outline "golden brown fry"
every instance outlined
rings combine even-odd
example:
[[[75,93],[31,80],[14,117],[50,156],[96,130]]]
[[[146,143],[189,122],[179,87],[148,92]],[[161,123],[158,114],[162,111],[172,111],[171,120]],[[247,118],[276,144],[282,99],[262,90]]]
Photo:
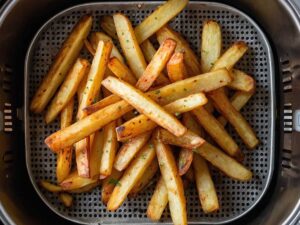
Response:
[[[89,155],[89,177],[93,179],[99,179],[101,160],[103,152],[104,140],[104,131],[102,130],[100,130],[95,132],[91,148],[91,151]]]
[[[116,128],[117,136],[118,140],[121,141],[127,140],[136,136],[139,134],[152,130],[157,126],[157,124],[146,116],[142,114],[126,122],[122,125]],[[198,107],[202,105],[206,104],[207,100],[204,94],[200,93],[199,93],[180,99],[179,99],[163,107],[168,112],[176,115],[182,113],[189,111]]]
[[[118,40],[118,38],[115,26],[113,17],[108,15],[106,16],[102,16],[100,21],[100,25],[103,30],[111,37],[116,40]]]
[[[135,28],[135,33],[137,37],[138,43],[140,44],[154,34],[158,30],[166,24],[178,14],[183,10],[188,3],[188,0],[170,0],[165,3],[164,4],[159,6],[156,10],[149,15]]]
[[[117,58],[115,57],[113,57],[109,60],[108,67],[112,72],[114,75],[123,80],[133,85],[135,85],[137,81],[137,80],[128,67],[124,64]]]
[[[184,62],[184,53],[182,52],[177,52],[173,54],[167,65],[167,69],[169,78],[171,82],[174,82],[185,79],[187,76],[187,71]]]
[[[90,170],[89,172],[90,164],[89,166],[90,160],[89,161],[90,149],[90,138],[89,136],[87,137],[76,143],[75,142],[75,147],[76,163],[79,176],[87,178],[90,176]]]
[[[73,202],[73,198],[72,195],[71,195],[67,193],[61,193],[60,195],[59,193],[59,197],[60,201],[65,205],[63,206],[70,207],[71,207]]]
[[[154,121],[161,126],[173,133],[177,136],[181,136],[186,132],[186,128],[173,116],[167,112],[160,106],[145,94],[126,83],[113,77],[109,77],[102,81],[102,85],[104,86],[114,93],[120,96],[139,111],[146,115],[149,118]]]
[[[160,46],[156,53],[153,57],[151,61],[148,65],[142,76],[139,79],[136,85],[137,88],[144,92],[148,90],[160,74],[169,60],[176,47],[176,43],[174,40],[170,39],[166,39]]]
[[[105,175],[105,177],[110,175],[112,171],[113,165],[118,144],[117,141],[115,129],[116,127],[116,121],[113,121],[105,126],[103,129],[104,135],[104,140],[103,151],[100,166],[100,175],[104,177]]]
[[[253,78],[242,71],[236,69],[232,69],[231,72],[231,76],[233,77],[233,81],[227,86],[233,89],[242,91],[249,92],[253,91],[255,88],[255,81]]]
[[[88,73],[86,73],[84,77],[82,79],[79,85],[77,91],[77,95],[78,103],[79,105],[82,99],[83,95],[83,94],[85,90],[88,77]]]
[[[201,38],[201,47],[200,45],[201,53],[201,67],[203,72],[208,72],[221,55],[222,45],[222,39],[221,28],[217,22],[212,20],[208,20],[203,23],[203,28]]]
[[[122,177],[119,182],[120,185],[117,185],[114,189],[110,198],[107,204],[107,209],[113,211],[114,211],[123,203],[126,198],[128,194],[134,186],[143,175],[146,170],[153,160],[155,156],[155,150],[153,146],[148,144],[140,151],[135,159],[125,171]]]
[[[68,103],[73,97],[76,93],[78,86],[79,86],[82,79],[88,70],[89,68],[89,63],[87,60],[79,58],[70,70],[65,79],[59,90],[56,94],[47,110],[45,117],[45,120],[47,124],[51,123],[57,116],[60,112]]]
[[[245,119],[232,105],[222,89],[218,89],[210,93],[209,94],[214,103],[216,107],[235,129],[244,142],[247,146],[248,148],[252,149],[256,147],[259,143],[259,141],[256,136],[253,130],[246,120]]]
[[[45,108],[48,103],[54,95],[57,89],[63,81],[67,73],[77,58],[85,40],[91,28],[92,24],[92,16],[83,16],[78,22],[73,29],[70,35],[64,43],[51,66],[47,74],[44,78],[38,89],[35,94],[31,102],[30,110],[35,113],[41,113]]]
[[[97,179],[84,178],[84,177],[79,176],[77,171],[75,171],[71,173],[64,181],[60,183],[60,185],[64,191],[72,191],[80,189],[93,184],[98,183]]]
[[[104,204],[107,205],[108,200],[109,201],[111,194],[116,186],[120,185],[119,180],[121,177],[123,173],[124,172],[117,171],[119,170],[112,169],[112,171],[111,175],[104,179],[103,184],[101,190],[101,199]]]
[[[193,161],[193,165],[196,183],[197,188],[199,197],[201,204],[204,213],[210,213],[215,211],[219,209],[219,204],[218,199],[214,185],[213,180],[212,180],[208,166],[206,162],[202,157],[197,154],[195,154]]]
[[[44,180],[41,180],[39,183],[39,185],[45,189],[46,190],[50,192],[53,192],[54,193],[63,191],[63,189],[59,186],[56,185]]]
[[[161,173],[165,184],[167,188],[168,192],[169,207],[170,209],[172,220],[175,225],[183,225],[187,224],[186,201],[184,193],[184,190],[181,178],[178,173],[178,171],[174,157],[171,150],[169,146],[165,145],[159,141],[155,140],[154,143]]]
[[[123,99],[116,95],[111,95],[99,101],[92,105],[88,106],[82,110],[87,114],[88,115],[89,115],[97,111],[115,103],[116,103]]]
[[[151,132],[147,132],[129,140],[122,145],[117,154],[115,158],[114,164],[114,168],[120,171],[121,171],[127,168],[127,167],[131,161],[142,147],[147,143],[151,135]]]
[[[201,67],[197,57],[191,49],[189,45],[186,40],[182,37],[181,38],[180,34],[174,31],[168,26],[164,26],[159,30],[157,32],[157,38],[160,44],[166,39],[169,38],[173,39],[177,43],[175,52],[184,52],[185,54],[184,61],[185,59],[185,64],[187,68],[188,72],[188,76],[193,76],[201,74]]]
[[[186,173],[190,167],[192,163],[193,159],[193,152],[189,149],[182,148],[179,153],[178,160],[178,167],[179,175],[181,176],[185,174],[187,174]]]
[[[149,203],[147,210],[147,217],[153,221],[157,221],[161,219],[162,214],[168,203],[168,191],[162,177],[160,177],[159,181],[158,181],[153,194]]]

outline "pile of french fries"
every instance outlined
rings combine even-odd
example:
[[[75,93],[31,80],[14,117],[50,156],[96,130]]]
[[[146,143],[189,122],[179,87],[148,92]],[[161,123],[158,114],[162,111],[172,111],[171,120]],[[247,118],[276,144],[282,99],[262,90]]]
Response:
[[[226,129],[227,122],[231,125],[249,149],[254,149],[259,142],[252,128],[239,111],[249,101],[255,90],[254,78],[234,66],[242,58],[248,48],[245,42],[239,40],[222,53],[222,34],[220,25],[215,21],[209,20],[204,22],[201,38],[200,60],[182,36],[168,26],[168,22],[184,9],[189,0],[169,0],[157,9],[135,28],[124,14],[117,13],[112,16],[104,16],[100,22],[102,31],[91,33],[92,17],[87,15],[81,18],[65,42],[32,100],[30,108],[33,113],[41,113],[45,110],[45,120],[48,125],[60,116],[61,129],[46,138],[45,143],[57,156],[57,165],[56,169],[57,185],[42,180],[39,185],[52,192],[58,193],[61,200],[68,207],[72,205],[73,196],[69,194],[89,191],[97,187],[101,187],[101,199],[110,211],[116,211],[129,196],[135,196],[152,184],[156,182],[156,187],[147,210],[147,216],[154,221],[159,220],[168,203],[173,223],[182,225],[187,224],[186,199],[184,191],[188,186],[195,186],[198,192],[202,209],[206,214],[219,210],[219,203],[210,170],[211,165],[223,174],[241,182],[249,181],[252,177],[252,172],[243,165],[244,155],[234,139]],[[88,51],[93,57],[91,62],[78,56],[82,50]],[[155,49],[149,38],[155,35],[160,47]],[[78,106],[75,122],[72,116],[76,102]],[[116,46],[117,41],[121,47],[123,56]],[[72,164],[73,153],[77,162]],[[154,177],[160,177],[157,182]]]

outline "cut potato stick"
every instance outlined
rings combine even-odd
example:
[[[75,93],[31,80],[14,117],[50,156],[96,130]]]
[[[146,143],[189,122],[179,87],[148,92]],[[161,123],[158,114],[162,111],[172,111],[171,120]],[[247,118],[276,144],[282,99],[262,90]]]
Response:
[[[104,132],[105,131],[101,130],[95,132],[94,137],[91,148],[91,151],[89,155],[89,171],[90,175],[89,177],[93,179],[99,179],[101,160],[103,152],[104,140]]]
[[[219,204],[218,199],[214,185],[213,180],[212,180],[208,166],[206,162],[202,157],[197,154],[195,154],[193,161],[194,174],[197,188],[200,202],[204,213],[210,213],[215,211],[219,209]]]
[[[151,120],[146,116],[142,114],[126,122],[122,125],[116,128],[117,136],[118,140],[121,141],[127,140],[147,131],[153,130],[157,125],[154,121]],[[179,99],[163,107],[164,109],[170,113],[177,115],[180,113],[183,113],[189,111],[198,107],[206,104],[207,100],[204,94],[200,93],[199,93],[180,99]]]
[[[76,166],[77,164],[78,175],[82,177],[88,178],[90,175],[90,170],[89,172],[90,164],[89,166],[90,160],[90,137],[88,136],[83,139],[75,144]]]
[[[125,171],[122,177],[119,182],[120,184],[115,187],[107,204],[107,209],[113,211],[115,211],[125,200],[128,194],[134,186],[139,180],[152,162],[155,156],[155,150],[153,146],[148,144],[140,151],[135,159]]]
[[[185,54],[184,61],[185,59],[185,64],[187,68],[188,72],[188,76],[193,76],[201,74],[201,67],[197,57],[191,49],[189,45],[186,40],[182,37],[181,38],[180,34],[174,31],[168,26],[164,26],[159,30],[157,32],[157,38],[159,43],[161,44],[164,40],[169,38],[173,39],[177,43],[175,52],[184,52]]]
[[[115,158],[114,164],[114,168],[120,171],[126,169],[129,164],[138,152],[148,141],[151,135],[151,132],[147,132],[145,133],[140,135],[136,137],[129,140],[122,145],[117,154]]]
[[[81,101],[85,90],[88,77],[88,73],[86,73],[84,77],[82,79],[79,85],[77,91],[77,95],[78,103],[79,105]]]
[[[57,160],[56,172],[57,182],[60,183],[69,175],[71,168],[73,149],[72,145],[63,149],[58,153]],[[74,104],[74,98],[72,98],[62,111],[61,114],[61,127],[62,129],[71,125],[72,124],[72,120]]]
[[[242,71],[236,69],[232,69],[231,72],[231,76],[233,77],[233,81],[228,85],[228,87],[233,89],[248,92],[252,91],[255,87],[255,81],[253,78]]]
[[[99,187],[100,182],[99,181],[83,186],[82,188],[69,190],[66,192],[71,193],[86,193],[91,191],[97,187],[98,185]]]
[[[71,207],[73,202],[73,198],[72,195],[71,195],[67,193],[61,193],[60,195],[59,193],[59,197],[60,201],[65,205],[63,206],[70,207]]]
[[[166,144],[174,145],[189,149],[191,150],[200,146],[205,143],[205,140],[193,132],[189,130],[187,130],[185,134],[179,137],[174,136],[173,134],[166,130],[161,128],[158,128],[156,132],[156,138],[162,142]]]
[[[100,25],[103,30],[112,38],[116,40],[118,40],[118,38],[115,26],[113,17],[108,15],[106,16],[102,16],[100,20]]]
[[[179,136],[183,135],[186,131],[186,129],[176,118],[166,111],[159,105],[146,95],[140,91],[136,89],[129,84],[117,79],[113,77],[109,77],[102,81],[102,85],[104,86],[112,92],[118,95],[134,107],[140,112],[144,114],[149,118],[154,121],[161,126],[173,133],[174,135]]]
[[[85,89],[81,102],[80,102],[78,111],[77,115],[77,119],[81,119],[85,116],[85,112],[82,109],[89,105],[93,102],[95,98],[98,94],[100,89],[102,78],[103,80],[105,69],[106,71],[106,65],[109,59],[112,47],[112,43],[111,42],[107,42],[99,41],[93,61],[89,72]]]
[[[134,108],[125,101],[123,100],[97,111],[94,113],[64,129],[58,131],[46,138],[45,142],[52,151],[57,152],[62,148],[70,146],[88,136],[101,128],[110,122],[119,118]],[[180,98],[186,97],[186,96],[204,91],[207,92],[222,87],[232,81],[227,69],[220,69],[220,70],[197,76],[173,83],[154,91],[149,92],[148,95],[160,104],[167,104]]]
[[[108,200],[109,201],[111,194],[116,186],[120,185],[119,180],[121,177],[123,173],[124,172],[117,171],[119,170],[112,169],[112,171],[110,175],[106,178],[104,179],[103,184],[101,190],[101,199],[104,204],[107,205]]]
[[[157,157],[159,164],[160,169],[163,179],[168,191],[169,206],[173,223],[176,225],[183,225],[187,224],[186,202],[183,185],[181,178],[178,173],[178,171],[175,160],[170,147],[164,144],[157,140],[155,140],[154,143]]]
[[[145,59],[138,43],[132,26],[131,23],[127,17],[122,14],[118,13],[113,15],[113,19],[114,17],[114,22],[117,33],[121,47],[125,56],[127,62],[132,72],[133,72],[137,79],[141,77],[145,70],[147,65]]]
[[[159,168],[157,160],[156,159],[152,161],[152,162],[141,178],[135,185],[132,189],[129,194],[131,196],[135,196],[139,193],[145,189],[150,185],[153,178],[157,172]]]
[[[45,120],[47,124],[51,123],[57,116],[60,112],[68,103],[75,94],[82,79],[86,73],[89,68],[89,63],[87,60],[79,58],[70,70],[56,95],[51,102],[51,103],[47,111],[45,116]]]
[[[108,96],[105,98],[97,102],[92,105],[88,106],[83,109],[87,115],[89,115],[95,112],[108,106],[118,102],[122,100],[122,98],[116,95],[115,95],[111,94],[113,95]]]
[[[200,107],[192,111],[195,116],[196,116],[197,120],[205,130],[216,142],[220,147],[230,155],[239,159],[243,158],[242,157],[242,153],[239,148],[239,147],[233,139],[229,134],[213,115],[207,111],[204,107]]]
[[[39,183],[39,185],[45,189],[46,190],[50,192],[56,193],[57,192],[61,192],[64,190],[61,187],[56,185],[44,180],[41,180]]]
[[[151,61],[148,65],[142,76],[139,79],[136,85],[137,88],[144,92],[148,90],[152,85],[153,83],[160,74],[171,57],[173,52],[174,52],[176,46],[176,42],[174,40],[170,39],[166,39],[160,46],[156,53],[153,57]]]
[[[137,80],[128,67],[124,64],[117,58],[115,57],[113,57],[109,60],[108,67],[112,72],[115,76],[133,85],[135,85],[137,81]]]
[[[154,34],[158,30],[166,24],[182,11],[188,3],[188,0],[170,0],[165,3],[164,4],[159,6],[156,10],[145,18],[135,29],[135,33],[137,37],[138,43],[140,44]]]
[[[159,181],[158,181],[153,194],[147,208],[147,217],[153,221],[157,221],[161,219],[162,214],[168,203],[168,191],[162,177],[160,177]]]
[[[239,111],[243,108],[253,95],[254,93],[254,89],[252,92],[248,92],[238,91],[232,96],[230,100],[232,105],[235,109]],[[227,123],[227,121],[223,116],[219,116],[218,121],[225,127]]]
[[[61,184],[60,182],[60,185],[64,191],[72,191],[80,189],[93,184],[98,183],[97,179],[84,178],[80,176],[79,176],[77,171],[73,171]]]
[[[41,113],[45,108],[48,103],[54,95],[57,89],[63,81],[67,73],[77,58],[85,40],[91,28],[92,24],[92,16],[83,16],[78,22],[73,29],[71,33],[63,45],[58,53],[47,74],[44,78],[38,89],[35,94],[31,102],[30,110],[35,113]]]
[[[193,148],[193,152],[197,153],[210,163],[221,171],[228,176],[234,179],[242,181],[249,181],[252,177],[252,172],[245,167],[237,161],[224,153],[220,150],[207,142],[206,141],[203,145],[198,148],[194,149]]]
[[[100,166],[100,176],[105,177],[110,175],[112,171],[113,165],[118,144],[117,141],[115,129],[116,127],[116,121],[113,121],[105,126],[103,129],[104,134],[104,138],[103,151]]]
[[[213,101],[216,107],[220,112],[229,122],[232,125],[248,148],[252,149],[256,147],[259,143],[259,141],[256,136],[252,128],[251,127],[242,115],[234,108],[225,94],[223,89],[219,89],[209,93],[209,95]]]
[[[222,45],[222,39],[221,28],[218,23],[212,20],[208,20],[203,23],[203,28],[201,38],[201,47],[200,45],[201,53],[201,68],[203,72],[208,72],[221,55]]]
[[[177,52],[173,54],[167,65],[167,69],[169,78],[171,82],[174,82],[185,79],[187,76],[187,71],[184,62],[184,53],[182,52]]]

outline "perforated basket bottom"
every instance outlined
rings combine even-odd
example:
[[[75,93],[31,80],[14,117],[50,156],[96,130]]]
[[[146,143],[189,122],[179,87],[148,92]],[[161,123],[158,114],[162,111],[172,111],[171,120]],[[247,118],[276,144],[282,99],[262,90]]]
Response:
[[[232,220],[248,211],[260,198],[264,192],[269,182],[269,176],[272,170],[272,160],[273,142],[270,128],[273,123],[272,115],[274,108],[271,104],[273,88],[272,81],[272,66],[268,44],[264,36],[251,20],[236,10],[220,4],[204,3],[190,3],[188,7],[172,22],[171,26],[186,38],[197,53],[200,42],[199,38],[202,30],[202,22],[207,19],[217,20],[222,26],[223,41],[225,49],[237,40],[245,40],[249,46],[249,50],[236,67],[254,76],[257,83],[257,90],[255,95],[242,111],[242,113],[254,128],[261,142],[255,151],[248,151],[234,131],[230,132],[245,154],[245,165],[253,171],[254,177],[250,182],[238,182],[224,176],[213,169],[213,176],[220,203],[220,210],[216,213],[205,215],[201,209],[197,193],[194,187],[190,187],[186,192],[188,217],[190,222],[205,223],[224,222]],[[146,208],[153,192],[153,187],[134,198],[127,200],[117,212],[112,213],[107,211],[105,207],[100,201],[100,190],[96,189],[90,193],[74,194],[74,205],[70,208],[66,208],[59,202],[57,195],[41,190],[36,184],[40,179],[56,182],[55,175],[56,157],[44,144],[44,138],[60,128],[57,121],[49,126],[45,124],[42,116],[30,114],[26,106],[27,115],[26,119],[27,143],[27,162],[30,176],[32,175],[33,183],[44,200],[53,208],[55,212],[71,220],[83,223],[112,223],[116,224],[125,223],[145,223],[149,222],[146,216]],[[27,83],[27,91],[26,95],[30,100],[50,65],[59,48],[78,19],[88,13],[92,13],[94,20],[93,31],[99,31],[99,20],[102,15],[110,15],[116,12],[122,12],[129,16],[134,25],[138,24],[156,7],[158,3],[147,3],[139,5],[132,3],[93,3],[74,7],[55,17],[44,27],[36,39],[28,58]],[[170,221],[169,210],[165,210],[162,221]],[[85,51],[84,56],[89,56]]]

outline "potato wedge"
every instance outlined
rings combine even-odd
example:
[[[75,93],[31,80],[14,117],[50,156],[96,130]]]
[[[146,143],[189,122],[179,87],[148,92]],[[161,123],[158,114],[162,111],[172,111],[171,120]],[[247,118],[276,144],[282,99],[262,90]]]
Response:
[[[188,0],[170,0],[165,3],[161,5],[153,12],[144,19],[134,30],[137,38],[138,43],[140,44],[154,34],[158,30],[165,25],[184,9],[187,4],[188,4]]]
[[[64,181],[60,183],[60,185],[64,191],[72,191],[80,189],[93,184],[98,183],[98,181],[99,180],[95,179],[86,178],[79,176],[77,171],[75,171],[71,173]]]
[[[171,82],[174,82],[185,79],[187,76],[187,71],[184,62],[184,53],[182,52],[177,52],[173,54],[167,65],[167,69],[169,78]]]
[[[152,161],[152,162],[149,166],[147,170],[146,170],[144,174],[141,178],[135,185],[132,189],[129,194],[131,196],[135,196],[139,193],[145,189],[150,185],[151,185],[151,180],[152,182],[153,178],[157,172],[159,168],[157,160],[156,159]]]
[[[91,28],[92,24],[92,16],[83,16],[78,22],[73,29],[71,33],[64,43],[62,47],[58,53],[47,74],[40,85],[33,98],[30,105],[30,110],[35,113],[41,113],[54,95],[57,89],[63,81],[67,73],[77,58],[85,40]]]
[[[255,148],[259,143],[259,141],[256,136],[256,135],[251,127],[244,117],[241,115],[239,111],[234,108],[225,94],[223,89],[219,89],[209,93],[209,95],[214,103],[214,104],[218,110],[229,122],[234,128],[248,148],[251,149]]]
[[[228,87],[233,89],[247,92],[251,92],[254,88],[255,90],[255,81],[253,78],[242,71],[236,69],[232,69],[231,72],[231,76],[233,77],[233,81],[228,85]]]
[[[124,143],[119,150],[115,158],[114,164],[114,168],[118,170],[119,171],[121,171],[127,168],[127,167],[139,151],[148,141],[151,135],[151,132],[147,132],[143,134],[142,134],[131,139]]]
[[[59,193],[59,197],[60,201],[65,205],[63,206],[70,207],[71,207],[73,202],[73,198],[72,195],[71,195],[67,193],[61,193],[60,195]]]
[[[194,174],[198,193],[200,202],[204,213],[210,213],[215,211],[219,209],[219,204],[217,195],[212,178],[211,177],[210,172],[208,166],[206,162],[200,155],[196,154],[195,155],[193,161]]]
[[[39,185],[45,189],[46,190],[50,192],[56,193],[57,192],[61,192],[64,190],[61,187],[56,185],[44,180],[41,180],[39,183]]]
[[[157,125],[154,121],[151,120],[146,116],[142,114],[126,122],[122,125],[116,128],[117,136],[118,140],[121,141],[127,140],[136,136],[140,134],[154,129]],[[198,107],[206,104],[207,100],[204,94],[200,93],[198,93],[175,101],[164,106],[163,108],[170,113],[175,114],[176,116],[182,113],[189,111]]]
[[[163,179],[168,191],[169,206],[173,223],[176,225],[182,225],[187,224],[186,202],[183,185],[181,178],[178,173],[178,169],[177,168],[175,159],[169,146],[164,144],[158,140],[154,140],[154,144],[159,165],[162,176]]]
[[[170,39],[166,39],[160,46],[156,53],[153,57],[151,61],[148,65],[143,74],[139,79],[136,85],[137,88],[144,92],[148,90],[163,70],[165,66],[171,57],[174,51],[176,46],[176,42],[174,40]]]
[[[137,80],[128,67],[124,64],[117,58],[115,57],[113,57],[109,60],[108,67],[112,72],[115,76],[133,85],[135,85],[137,81]]]
[[[75,63],[66,76],[65,80],[64,81],[60,87],[58,92],[56,94],[47,110],[45,117],[45,120],[47,124],[51,123],[74,96],[82,79],[89,69],[89,63],[87,60],[78,58]]]
[[[186,131],[186,129],[176,118],[166,111],[154,101],[146,95],[140,91],[136,89],[127,83],[117,79],[113,77],[109,77],[102,81],[102,85],[108,89],[115,94],[119,95],[121,97],[134,107],[140,112],[141,112],[161,126],[173,133],[177,136],[183,135]]]
[[[115,129],[116,127],[116,121],[113,121],[105,126],[103,129],[104,134],[104,138],[103,151],[100,166],[100,175],[104,177],[108,176],[111,174],[116,153],[118,145],[116,135]]]
[[[115,187],[107,204],[107,209],[111,211],[115,211],[125,200],[130,191],[142,176],[154,159],[155,155],[155,150],[153,146],[154,145],[151,145],[147,144],[138,154],[137,156],[127,169],[125,171],[119,182],[120,184]]]
[[[89,177],[93,179],[99,179],[101,161],[103,153],[104,139],[104,131],[102,130],[100,130],[95,132],[94,137],[92,143],[91,150],[89,156]]]
[[[106,33],[112,38],[116,40],[118,40],[118,37],[114,22],[114,20],[112,16],[108,16],[109,15],[105,16],[102,16],[100,20],[100,26],[105,32]]]
[[[147,217],[153,221],[157,221],[160,220],[161,216],[162,216],[163,212],[167,205],[169,200],[168,199],[168,191],[162,177],[160,177],[160,179],[158,181],[153,194],[147,208]]]
[[[190,47],[188,43],[184,38],[180,36],[180,34],[174,31],[168,26],[165,26],[158,30],[156,34],[158,41],[161,44],[164,40],[169,38],[173,39],[177,43],[175,52],[184,52],[185,54],[184,61],[188,71],[188,76],[193,76],[201,74],[201,67],[197,57],[194,53]]]
[[[110,42],[106,42],[100,41],[97,47],[95,55],[89,72],[85,89],[81,102],[80,102],[78,111],[77,115],[77,119],[81,119],[86,115],[84,111],[82,109],[91,104],[94,100],[96,96],[97,96],[100,89],[102,79],[103,79],[107,63],[108,62],[112,47],[112,43]]]
[[[222,47],[222,39],[221,28],[217,22],[212,20],[208,20],[203,23],[203,26],[201,38],[201,47],[200,45],[201,52],[201,67],[203,72],[208,72],[221,55]]]
[[[185,134],[179,137],[177,137],[168,131],[164,129],[160,128],[157,128],[156,134],[156,138],[162,142],[166,144],[174,145],[182,147],[191,150],[200,146],[204,144],[205,142],[205,140],[193,132],[189,130],[187,130]]]
[[[121,177],[123,173],[124,172],[117,171],[119,170],[112,169],[112,173],[106,178],[104,179],[103,184],[101,190],[101,199],[104,204],[107,205],[108,200],[109,201],[111,194],[116,186],[120,185],[119,180]]]

